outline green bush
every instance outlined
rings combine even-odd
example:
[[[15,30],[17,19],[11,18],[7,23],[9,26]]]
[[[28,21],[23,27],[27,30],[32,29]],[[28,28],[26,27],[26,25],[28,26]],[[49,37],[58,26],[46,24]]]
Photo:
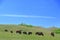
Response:
[[[60,34],[60,29],[57,29],[53,31],[57,34]]]

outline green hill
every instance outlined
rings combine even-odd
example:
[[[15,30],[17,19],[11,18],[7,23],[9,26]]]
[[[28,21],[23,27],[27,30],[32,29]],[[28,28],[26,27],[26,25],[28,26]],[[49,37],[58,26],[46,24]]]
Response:
[[[60,38],[59,39],[60,35],[60,34],[55,34],[55,37],[52,37],[50,34],[51,31],[52,33],[52,30],[49,30],[49,29],[36,26],[28,25],[14,25],[16,24],[12,25],[13,24],[3,25],[1,23],[0,28],[0,39],[3,40],[59,40]],[[16,30],[20,30],[28,32],[32,31],[30,32],[34,33],[31,35],[18,34],[16,34]],[[36,32],[43,32],[44,34],[44,36],[41,36],[35,35]],[[3,31],[6,29],[9,31],[7,32]],[[11,29],[13,32],[14,33],[10,33]],[[30,26],[31,26],[31,27],[30,28]]]

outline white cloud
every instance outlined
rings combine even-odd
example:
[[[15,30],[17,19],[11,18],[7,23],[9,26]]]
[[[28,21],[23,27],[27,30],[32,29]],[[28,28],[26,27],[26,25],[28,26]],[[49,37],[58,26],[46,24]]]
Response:
[[[0,16],[9,17],[18,17],[29,18],[57,18],[55,17],[44,16],[39,16],[27,15],[10,15],[6,14],[4,15],[0,15]]]

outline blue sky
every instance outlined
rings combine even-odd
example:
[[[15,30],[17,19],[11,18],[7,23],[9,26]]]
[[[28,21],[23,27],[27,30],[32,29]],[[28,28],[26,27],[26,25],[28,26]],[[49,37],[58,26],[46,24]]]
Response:
[[[0,0],[0,24],[18,24],[23,22],[23,23],[35,25],[40,26],[47,27],[45,28],[52,26],[60,27],[60,0]]]

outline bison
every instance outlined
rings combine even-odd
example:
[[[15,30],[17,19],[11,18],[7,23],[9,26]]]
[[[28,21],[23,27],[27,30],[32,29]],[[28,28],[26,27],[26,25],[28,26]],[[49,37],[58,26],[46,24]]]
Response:
[[[8,30],[6,29],[3,31],[8,32]]]
[[[43,32],[37,32],[34,34],[39,35],[40,35],[44,36]]]
[[[18,30],[15,32],[21,34],[22,33],[21,30]]]
[[[13,31],[9,31],[12,33],[13,33]]]
[[[31,35],[32,33],[33,32],[28,32],[28,35]]]
[[[55,37],[53,36],[55,36],[53,31],[52,33],[51,31],[51,36]]]
[[[23,34],[27,34],[28,33],[24,31]]]

